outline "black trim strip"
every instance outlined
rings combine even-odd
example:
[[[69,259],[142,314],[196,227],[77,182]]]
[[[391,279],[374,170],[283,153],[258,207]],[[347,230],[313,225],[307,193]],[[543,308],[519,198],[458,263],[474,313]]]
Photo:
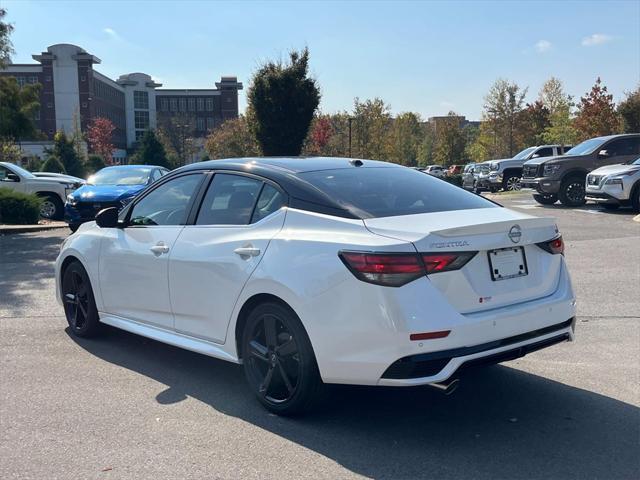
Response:
[[[522,342],[567,328],[574,323],[575,317],[564,322],[514,336],[477,345],[433,352],[404,357],[398,360],[388,367],[382,377],[398,379],[418,378],[434,375],[441,371],[453,358],[462,357]],[[526,350],[526,345],[515,350]]]

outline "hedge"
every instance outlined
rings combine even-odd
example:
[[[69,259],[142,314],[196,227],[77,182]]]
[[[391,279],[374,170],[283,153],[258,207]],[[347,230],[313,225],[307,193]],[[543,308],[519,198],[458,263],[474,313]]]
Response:
[[[40,211],[42,199],[34,194],[27,194],[6,188],[0,188],[0,224],[37,224],[40,216]]]

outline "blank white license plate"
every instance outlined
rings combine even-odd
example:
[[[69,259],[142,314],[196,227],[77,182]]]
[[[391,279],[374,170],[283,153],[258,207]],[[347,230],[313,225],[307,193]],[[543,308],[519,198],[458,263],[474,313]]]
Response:
[[[523,247],[510,247],[502,249],[492,250],[488,252],[489,264],[491,271],[492,280],[495,281],[503,280],[517,277],[526,276],[528,273],[524,249]]]

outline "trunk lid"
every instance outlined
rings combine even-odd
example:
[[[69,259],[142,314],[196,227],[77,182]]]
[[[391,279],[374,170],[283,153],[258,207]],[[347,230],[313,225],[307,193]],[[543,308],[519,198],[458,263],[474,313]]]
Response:
[[[557,236],[557,229],[554,219],[535,217],[503,208],[487,208],[368,219],[364,220],[366,227],[373,233],[413,243],[419,253],[438,253],[468,251],[478,252],[466,265],[459,270],[429,274],[429,280],[446,298],[449,303],[461,313],[471,313],[523,302],[550,295],[556,290],[559,279],[561,266],[561,256],[549,254],[535,244]],[[492,279],[492,266],[500,268],[494,253],[491,261],[489,252],[500,249],[511,249],[517,264],[523,258],[525,275],[498,280]],[[524,257],[520,257],[520,252],[524,252]]]

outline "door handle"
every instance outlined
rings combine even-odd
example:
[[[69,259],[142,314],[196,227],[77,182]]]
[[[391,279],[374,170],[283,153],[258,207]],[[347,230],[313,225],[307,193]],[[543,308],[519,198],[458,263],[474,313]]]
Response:
[[[150,250],[154,255],[159,256],[168,253],[170,249],[168,248],[170,247],[163,243],[165,242],[157,242],[159,243],[154,246],[150,247]]]
[[[260,255],[260,250],[261,249],[250,246],[247,246],[243,247],[237,248],[233,251],[241,257],[246,259],[250,257],[254,257]]]

